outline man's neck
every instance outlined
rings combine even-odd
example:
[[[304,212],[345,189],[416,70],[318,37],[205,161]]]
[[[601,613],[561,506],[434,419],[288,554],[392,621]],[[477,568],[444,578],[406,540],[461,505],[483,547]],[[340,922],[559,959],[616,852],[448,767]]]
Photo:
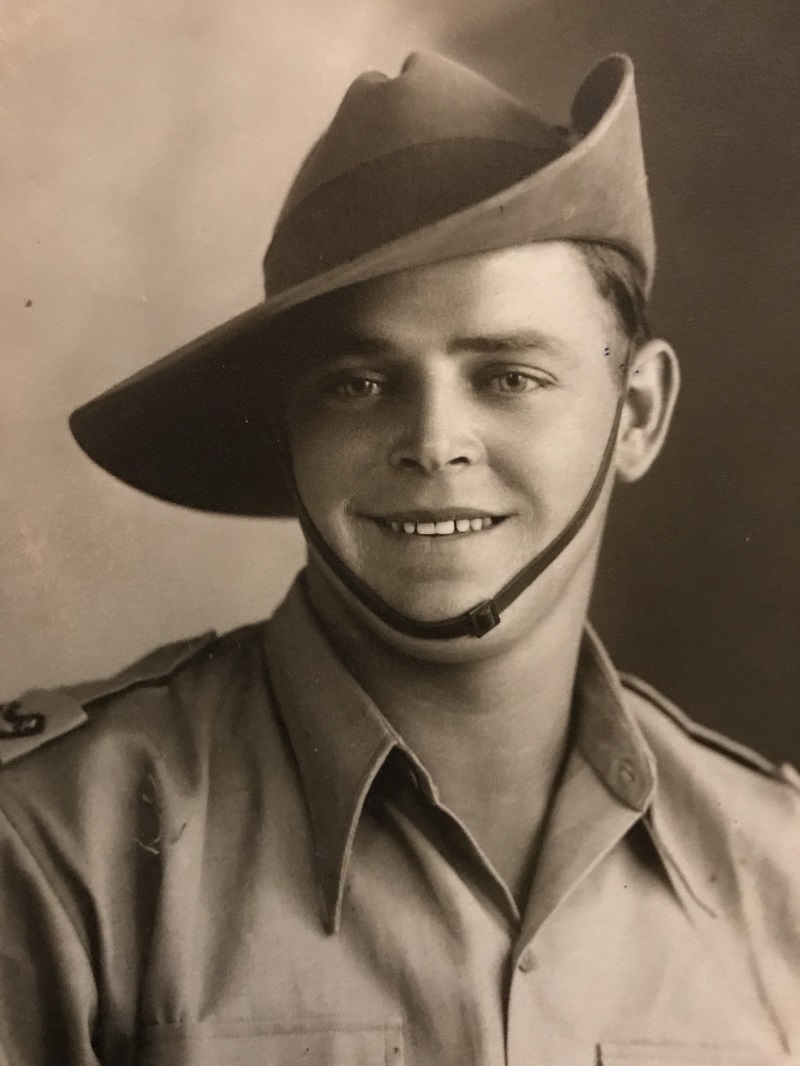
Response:
[[[589,589],[561,599],[555,608],[520,637],[499,647],[496,653],[460,662],[433,661],[402,652],[346,607],[323,574],[311,566],[306,581],[311,601],[340,657],[434,779],[442,802],[465,824],[516,896],[524,895],[541,823],[566,751],[576,667]]]

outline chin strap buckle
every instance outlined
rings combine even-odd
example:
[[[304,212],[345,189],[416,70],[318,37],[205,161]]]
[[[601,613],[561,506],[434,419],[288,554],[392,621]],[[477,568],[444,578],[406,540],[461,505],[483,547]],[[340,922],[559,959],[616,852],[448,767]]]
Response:
[[[485,635],[498,625],[500,621],[500,616],[491,600],[487,600],[479,604],[468,612],[468,617],[475,637],[479,638]]]

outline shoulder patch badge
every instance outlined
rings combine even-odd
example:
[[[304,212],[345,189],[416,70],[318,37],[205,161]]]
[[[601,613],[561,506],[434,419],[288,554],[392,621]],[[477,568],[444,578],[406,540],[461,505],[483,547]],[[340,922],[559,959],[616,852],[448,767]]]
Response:
[[[20,699],[0,706],[0,766],[4,766],[53,739],[73,730],[87,721],[87,715],[82,705],[62,691],[32,690]]]
[[[643,698],[666,715],[694,740],[750,768],[770,777],[792,783],[789,771],[793,771],[800,783],[800,776],[789,766],[787,771],[748,746],[741,743],[695,721],[654,688],[634,675],[620,673],[622,685]]]
[[[25,713],[19,699],[4,705],[0,705],[0,719],[2,723],[0,727],[0,739],[15,739],[37,735],[43,731],[45,726],[45,716],[37,712]]]
[[[7,765],[49,742],[85,724],[89,720],[85,707],[96,700],[125,692],[141,684],[156,683],[165,679],[217,637],[213,631],[199,637],[174,643],[157,649],[109,679],[53,690],[33,689],[18,699],[0,705],[0,767]]]

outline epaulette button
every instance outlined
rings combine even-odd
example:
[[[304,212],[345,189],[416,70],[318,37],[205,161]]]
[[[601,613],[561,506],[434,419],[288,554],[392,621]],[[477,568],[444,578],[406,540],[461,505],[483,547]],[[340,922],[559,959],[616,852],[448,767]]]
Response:
[[[778,773],[781,778],[800,792],[800,772],[791,764],[785,761],[778,769]]]

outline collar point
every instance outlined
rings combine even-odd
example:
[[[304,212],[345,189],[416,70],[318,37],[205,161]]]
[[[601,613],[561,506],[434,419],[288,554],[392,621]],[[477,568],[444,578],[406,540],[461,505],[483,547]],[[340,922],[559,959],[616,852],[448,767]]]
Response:
[[[327,893],[323,892],[320,904],[320,915],[325,932],[329,936],[335,936],[340,932],[341,924],[341,899],[337,897],[331,898]]]

